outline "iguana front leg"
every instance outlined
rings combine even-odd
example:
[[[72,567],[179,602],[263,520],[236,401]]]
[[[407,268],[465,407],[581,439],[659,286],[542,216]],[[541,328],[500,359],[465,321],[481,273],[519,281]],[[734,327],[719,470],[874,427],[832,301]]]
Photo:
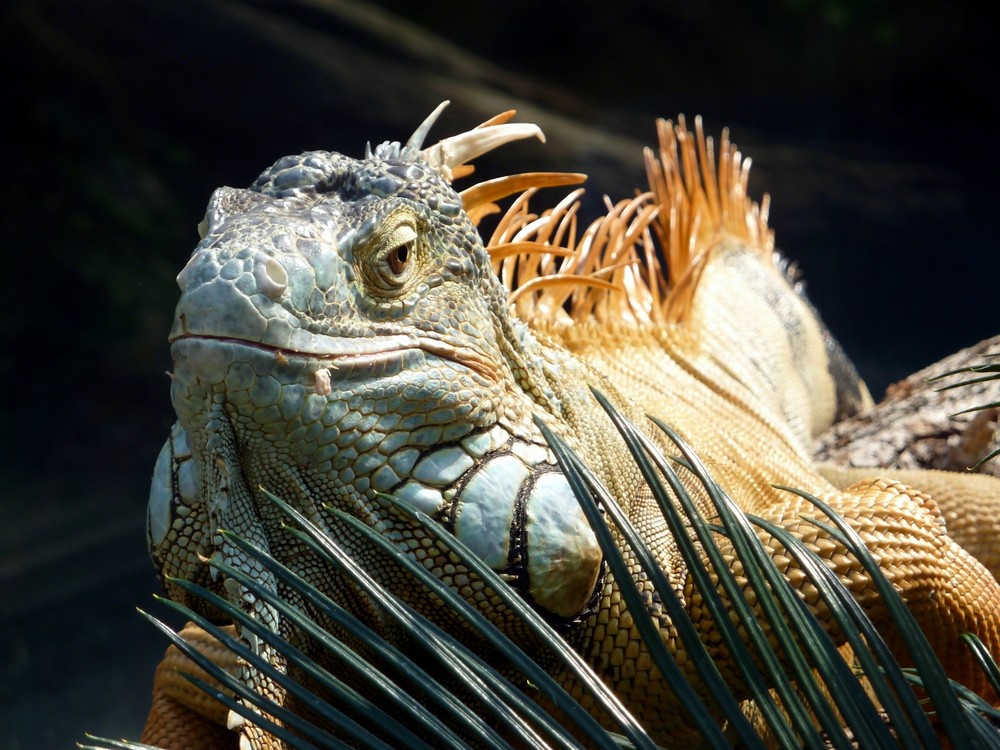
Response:
[[[996,704],[998,699],[961,635],[974,632],[994,655],[1000,652],[1000,624],[992,614],[1000,610],[1000,587],[990,571],[954,538],[933,496],[888,478],[868,478],[856,482],[843,490],[821,497],[859,533],[885,576],[906,603],[950,677]],[[808,503],[793,495],[772,522],[785,518],[785,525],[817,550],[869,614],[902,666],[912,666],[912,660],[870,579],[853,557],[846,555],[840,545],[815,533],[812,526],[798,520],[821,515]],[[828,612],[818,612],[821,623],[832,625]],[[804,593],[811,605],[815,604],[815,594]],[[800,576],[792,576],[793,585],[802,585]],[[773,559],[781,566],[785,556],[777,555]]]
[[[1000,580],[1000,546],[996,543],[1000,535],[1000,479],[985,474],[961,474],[936,470],[856,467],[843,467],[822,463],[818,469],[835,486],[845,490],[856,483],[869,481],[876,477],[887,478],[921,490],[933,498],[939,510],[948,534],[954,541],[986,567],[994,577]]]
[[[877,476],[889,477],[930,494],[939,506],[950,536],[979,560],[1000,580],[1000,466],[997,459],[983,463],[982,473],[969,471],[999,445],[995,410],[984,406],[1000,400],[1000,381],[969,374],[969,369],[987,363],[989,354],[1000,346],[1000,336],[970,346],[892,385],[876,407],[834,425],[816,439],[813,449],[821,473],[841,490],[860,480]]]

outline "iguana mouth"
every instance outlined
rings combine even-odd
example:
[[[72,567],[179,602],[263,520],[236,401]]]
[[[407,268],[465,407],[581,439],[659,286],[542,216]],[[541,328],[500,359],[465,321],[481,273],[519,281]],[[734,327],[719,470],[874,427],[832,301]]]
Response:
[[[296,358],[321,363],[324,370],[331,370],[342,376],[370,374],[388,375],[404,367],[415,356],[426,354],[450,361],[475,373],[492,383],[498,381],[497,366],[483,355],[468,347],[457,347],[444,342],[405,335],[358,338],[315,336],[314,342],[324,344],[307,349],[283,347],[258,341],[229,336],[184,333],[170,338],[171,345],[186,341],[212,341],[239,346],[272,354],[280,364]]]

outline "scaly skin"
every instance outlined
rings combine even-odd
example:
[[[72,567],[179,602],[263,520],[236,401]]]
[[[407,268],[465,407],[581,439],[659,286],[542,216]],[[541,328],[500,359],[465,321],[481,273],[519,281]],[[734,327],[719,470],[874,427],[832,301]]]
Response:
[[[388,143],[360,161],[325,151],[281,159],[247,190],[219,189],[209,205],[202,241],[178,279],[182,293],[170,339],[174,363],[171,395],[179,419],[158,464],[150,506],[150,543],[162,574],[208,584],[294,642],[297,637],[274,609],[212,571],[214,558],[248,570],[287,600],[306,606],[216,534],[221,527],[250,538],[378,628],[378,612],[347,582],[314,566],[311,555],[291,538],[257,488],[265,487],[301,510],[377,574],[391,578],[379,556],[321,507],[328,502],[377,528],[523,643],[531,644],[516,618],[413,526],[379,501],[376,492],[395,493],[435,515],[554,621],[659,742],[676,743],[690,738],[671,691],[645,654],[641,639],[618,604],[618,584],[601,566],[600,550],[532,417],[538,417],[579,452],[623,506],[691,608],[698,596],[630,456],[588,388],[600,388],[638,425],[652,412],[677,428],[740,507],[786,526],[827,559],[877,623],[885,620],[875,592],[857,562],[798,518],[802,502],[771,484],[792,485],[824,498],[861,531],[956,679],[983,693],[987,688],[957,637],[971,629],[1000,657],[1000,588],[991,574],[947,534],[935,499],[888,480],[870,480],[837,491],[809,464],[808,441],[839,417],[871,401],[814,313],[772,261],[766,224],[744,199],[737,156],[719,167],[722,184],[679,188],[668,156],[649,160],[653,192],[617,206],[586,241],[576,242],[559,211],[536,223],[517,208],[502,221],[490,249],[518,242],[559,243],[574,254],[557,269],[551,257],[492,260],[473,222],[493,198],[485,191],[457,195],[449,185],[450,169],[465,159]],[[559,270],[580,273],[645,256],[655,231],[670,262],[671,288],[650,259],[644,272],[627,265],[609,273],[618,288],[560,293]],[[718,204],[694,236],[698,256],[677,260],[690,230],[677,227],[707,195]],[[703,636],[733,689],[741,690],[737,674],[707,622]],[[261,730],[244,723],[238,731],[249,747],[272,747]],[[433,619],[434,604],[406,589],[396,592]],[[675,655],[683,651],[669,622],[659,614],[663,638]],[[246,666],[239,677],[257,689],[281,695]],[[145,736],[167,745],[153,715]],[[674,130],[661,129],[661,147],[669,152]],[[689,487],[710,516],[699,485]],[[184,590],[168,585],[170,596],[185,601]],[[825,610],[813,607],[820,621],[833,627]],[[523,290],[511,304],[509,286]]]

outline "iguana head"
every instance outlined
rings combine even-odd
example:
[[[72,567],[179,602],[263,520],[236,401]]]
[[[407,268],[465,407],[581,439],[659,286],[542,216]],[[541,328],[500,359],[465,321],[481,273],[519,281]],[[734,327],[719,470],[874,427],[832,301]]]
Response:
[[[166,447],[150,501],[150,542],[156,562],[177,574],[178,529],[199,515],[201,559],[219,553],[216,528],[237,528],[275,549],[279,529],[253,501],[262,486],[323,521],[326,502],[356,514],[420,557],[419,542],[396,528],[379,493],[393,494],[444,521],[491,566],[508,574],[541,609],[562,619],[579,616],[593,596],[601,564],[600,551],[563,476],[531,421],[535,411],[557,420],[558,405],[527,329],[513,319],[478,233],[449,182],[451,168],[501,142],[538,133],[536,126],[494,125],[420,151],[427,122],[407,144],[387,143],[357,159],[330,152],[311,152],[279,160],[248,189],[219,188],[212,197],[202,229],[203,239],[177,279],[182,291],[170,337],[173,358],[172,399],[181,425]],[[187,499],[179,497],[180,474],[187,474]]]

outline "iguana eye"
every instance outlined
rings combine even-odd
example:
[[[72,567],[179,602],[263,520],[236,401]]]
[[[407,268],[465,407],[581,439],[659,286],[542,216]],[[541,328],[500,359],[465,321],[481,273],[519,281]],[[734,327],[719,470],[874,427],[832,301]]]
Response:
[[[388,235],[382,244],[387,250],[382,256],[378,266],[378,271],[384,282],[392,286],[397,286],[401,284],[409,277],[413,264],[417,234],[415,227],[410,222],[405,222],[396,226]]]

